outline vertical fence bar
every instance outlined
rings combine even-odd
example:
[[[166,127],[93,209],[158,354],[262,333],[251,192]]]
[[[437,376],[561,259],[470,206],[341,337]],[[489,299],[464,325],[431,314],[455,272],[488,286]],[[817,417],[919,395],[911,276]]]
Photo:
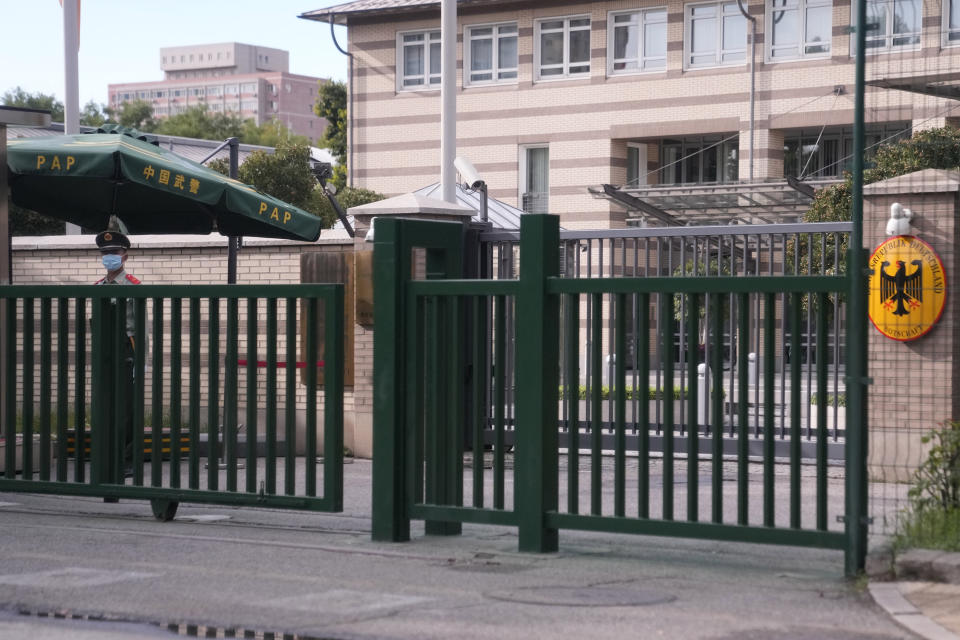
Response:
[[[827,393],[827,340],[822,338],[827,335],[827,309],[828,299],[826,293],[818,293],[816,299],[816,333],[818,337],[816,348],[817,410],[816,445],[816,528],[821,531],[827,531],[827,429],[826,425],[828,404]],[[814,296],[810,296],[811,302]]]
[[[775,416],[774,393],[775,388],[774,359],[776,337],[775,330],[775,294],[767,292],[764,296],[764,324],[763,393],[764,427],[763,454],[763,521],[765,527],[773,527],[775,522],[774,499],[775,501],[774,470],[775,438]]]
[[[39,427],[40,435],[38,468],[40,481],[50,481],[51,437],[51,427],[52,365],[52,310],[50,298],[41,298],[41,307],[40,331],[41,335],[40,356],[40,395],[39,408],[40,416]]]
[[[699,346],[698,339],[699,335],[698,326],[701,321],[700,315],[701,305],[700,296],[694,292],[686,296],[685,320],[687,377],[686,390],[688,431],[687,436],[687,521],[697,522],[699,518],[699,437],[701,426],[699,416],[699,403],[703,400],[699,398],[698,362]],[[672,397],[666,401],[673,402]]]
[[[505,296],[499,295],[495,299],[495,326],[493,398],[494,410],[494,509],[503,509],[505,500],[505,444],[504,432],[505,424],[506,344],[506,301]]]
[[[159,487],[162,483],[163,393],[163,355],[164,351],[163,334],[163,324],[164,298],[157,297],[153,299],[153,310],[152,393],[151,479],[152,485]],[[139,345],[137,351],[145,351],[146,343]]]
[[[801,294],[795,291],[791,296],[791,328],[791,359],[790,376],[791,396],[790,409],[791,413],[790,432],[790,528],[800,528],[801,524],[801,414],[801,344],[799,326],[802,321],[801,308]]]
[[[146,352],[146,299],[136,299],[131,301],[135,305],[134,348],[133,374],[134,378],[132,405],[132,423],[134,427],[131,444],[132,468],[135,484],[143,485],[143,470],[145,443],[145,409],[144,405],[146,382],[145,372]],[[154,404],[153,408],[156,413],[158,405]],[[128,373],[124,368],[124,376]],[[160,353],[159,348],[154,353]]]
[[[69,307],[67,298],[57,298],[57,388],[56,469],[56,481],[64,483],[67,479],[67,427],[69,404],[68,406],[69,342]],[[75,444],[75,450],[79,445]]]
[[[649,411],[650,343],[650,303],[649,292],[637,293],[636,334],[636,369],[639,373],[639,423],[638,446],[638,516],[645,519],[649,517],[650,481],[649,452],[650,415]],[[638,393],[637,387],[634,393]]]
[[[200,484],[199,460],[200,424],[200,369],[201,365],[200,352],[201,345],[200,316],[200,298],[189,298],[189,352],[188,357],[189,379],[189,435],[188,486],[192,489],[198,489]],[[215,444],[208,441],[208,450]]]
[[[35,306],[35,298],[23,298],[23,311],[22,334],[23,338],[22,355],[22,379],[23,397],[21,417],[22,421],[22,479],[32,479],[33,471],[34,415],[33,394],[34,390]],[[12,444],[9,448],[16,449],[16,445]],[[9,440],[9,444],[15,441]]]
[[[219,370],[219,343],[220,337],[219,324],[219,298],[211,297],[208,301],[208,391],[207,395],[208,409],[208,458],[207,462],[208,478],[208,490],[217,491],[219,484],[219,448],[220,444],[219,427]]]
[[[663,513],[662,518],[668,521],[673,520],[674,515],[674,410],[673,406],[675,389],[673,351],[674,318],[673,309],[673,295],[661,292],[659,301],[660,307],[660,320],[662,365],[663,373],[663,425],[662,429],[663,447]]]
[[[723,379],[723,312],[724,300],[728,297],[723,294],[715,294],[713,298],[711,325],[714,337],[715,347],[712,357],[713,374],[711,379],[712,387],[711,397],[712,427],[712,522],[719,524],[723,521],[723,405],[724,398]]]
[[[620,293],[615,296],[614,311],[615,331],[615,408],[615,501],[615,517],[625,517],[626,470],[626,441],[625,424],[626,402],[626,321],[625,313],[626,299],[626,294]]]
[[[306,351],[305,355],[306,365],[306,387],[305,446],[305,487],[306,495],[316,497],[317,436],[317,366],[319,361],[317,332],[318,312],[319,302],[314,294],[309,297],[302,300],[301,304],[305,307],[306,325]],[[295,376],[296,369],[291,366],[290,371],[291,376]]]
[[[226,338],[223,404],[223,426],[224,460],[226,464],[226,490],[232,492],[237,491],[238,441],[239,420],[238,413],[238,367],[239,317],[238,300],[234,295],[227,298]],[[295,374],[295,369],[291,369],[291,374]],[[287,364],[292,367],[292,362]]]
[[[572,514],[579,513],[579,469],[580,465],[579,454],[580,442],[579,351],[579,296],[575,294],[566,294],[564,351],[565,355],[566,373],[565,397],[568,419],[568,460],[567,483],[568,498],[567,511]]]
[[[271,297],[265,299],[266,309],[266,342],[265,423],[266,453],[265,472],[266,494],[276,494],[277,432],[276,434],[277,400],[277,298]]]
[[[111,428],[108,447],[106,451],[109,462],[107,477],[109,482],[119,484],[123,482],[124,470],[125,439],[128,421],[127,407],[130,394],[126,353],[129,338],[127,334],[127,305],[134,302],[130,299],[119,298],[111,307],[111,315],[113,319],[111,330],[107,337],[113,348],[108,352],[112,357],[109,369],[112,373],[113,387],[112,391],[113,407],[110,419]]]
[[[473,466],[472,473],[473,494],[472,505],[476,508],[482,508],[484,503],[484,451],[483,430],[481,421],[484,383],[483,382],[486,344],[482,311],[485,299],[480,296],[475,296],[465,303],[471,314],[471,323],[472,331],[469,338],[472,345],[471,354],[472,365],[469,389],[471,396],[471,411],[469,417]]]
[[[343,422],[344,350],[344,287],[338,286],[325,298],[324,309],[325,314],[324,323],[324,467],[323,496],[328,502],[328,508],[333,511],[340,511],[343,507]]]
[[[739,525],[747,525],[749,521],[749,441],[748,408],[748,386],[749,382],[748,361],[748,353],[750,342],[749,294],[741,293],[738,297],[738,334],[739,338],[737,352],[738,356],[737,405],[738,412],[737,441],[738,495],[737,521]]]
[[[246,492],[251,493],[257,492],[257,449],[258,445],[257,402],[257,384],[258,380],[257,369],[258,323],[257,311],[258,301],[256,297],[251,296],[247,301],[247,349],[246,358],[247,362],[245,370],[246,384]],[[272,395],[273,390],[268,386],[267,396]]]
[[[285,471],[285,485],[284,490],[286,495],[295,495],[295,485],[296,423],[296,395],[295,382],[296,372],[295,363],[297,359],[296,352],[296,330],[297,298],[286,298],[286,307],[285,334],[286,337],[285,354],[286,367],[285,372],[285,432],[286,448]]]
[[[170,393],[170,464],[169,468],[170,484],[171,488],[179,488],[181,484],[182,438],[182,383],[183,379],[182,360],[182,299],[173,297],[170,301]]]
[[[521,503],[518,507],[519,550],[541,552],[556,551],[558,544],[558,530],[545,525],[545,513],[558,511],[558,481],[557,428],[559,373],[558,345],[559,339],[559,297],[547,291],[549,278],[557,277],[559,266],[559,225],[557,216],[531,214],[523,217],[521,223],[521,246],[520,293],[517,314],[517,377],[523,392],[518,394],[517,422],[526,426],[517,432],[517,483],[520,487]]]
[[[592,318],[591,335],[591,369],[590,398],[591,424],[590,428],[591,440],[591,515],[601,515],[602,511],[602,356],[603,349],[602,336],[602,299],[601,294],[595,293],[590,296],[591,304],[589,314]]]
[[[6,443],[16,443],[16,420],[17,378],[16,374],[17,332],[16,324],[17,312],[17,298],[11,297],[5,299],[5,321],[6,341],[5,348],[6,360],[3,364],[5,371],[4,375],[5,389],[4,439]],[[5,478],[14,479],[16,474],[16,446],[5,446],[5,453],[4,468]]]
[[[75,449],[76,455],[75,460],[74,481],[83,484],[85,476],[85,465],[86,413],[86,299],[78,297],[75,301],[74,326],[74,344],[75,354],[74,377],[74,407],[76,443]]]

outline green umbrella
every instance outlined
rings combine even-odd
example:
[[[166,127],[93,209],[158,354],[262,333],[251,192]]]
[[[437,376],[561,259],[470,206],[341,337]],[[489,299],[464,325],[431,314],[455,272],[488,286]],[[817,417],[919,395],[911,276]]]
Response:
[[[209,233],[216,231],[227,236],[251,236],[316,241],[322,225],[319,217],[263,193],[254,188],[153,144],[150,136],[119,127],[103,127],[96,133],[8,140],[8,162],[12,200],[20,206],[94,230],[106,229],[111,215],[116,215],[132,234],[171,233]]]

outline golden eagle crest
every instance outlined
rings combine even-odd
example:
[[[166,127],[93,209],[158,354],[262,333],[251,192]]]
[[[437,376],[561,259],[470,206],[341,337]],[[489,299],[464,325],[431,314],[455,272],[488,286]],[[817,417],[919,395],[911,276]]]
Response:
[[[895,305],[896,309],[891,312],[895,315],[902,316],[909,314],[911,310],[919,307],[923,296],[922,261],[917,259],[910,262],[915,268],[908,276],[906,263],[902,260],[896,260],[897,269],[893,275],[889,274],[887,270],[891,263],[887,261],[882,262],[880,269],[880,298],[885,309],[889,311]]]

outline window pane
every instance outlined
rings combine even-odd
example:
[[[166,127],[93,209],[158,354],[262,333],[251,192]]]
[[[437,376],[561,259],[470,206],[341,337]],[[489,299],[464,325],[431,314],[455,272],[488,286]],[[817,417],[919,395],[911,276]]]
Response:
[[[666,24],[662,22],[646,24],[644,31],[644,57],[660,57],[666,55]]]
[[[492,36],[492,27],[487,27],[483,28],[475,28],[471,29],[470,34],[472,38],[484,37],[485,36],[487,37]]]
[[[718,181],[718,157],[720,150],[720,145],[708,147],[700,154],[702,158],[702,183],[712,183]]]
[[[772,17],[773,34],[772,43],[774,47],[780,47],[786,45],[797,45],[799,41],[799,16],[797,10],[780,10],[773,12]]]
[[[733,50],[745,49],[746,43],[746,19],[741,15],[737,16],[726,16],[723,20],[723,49],[728,51]]]
[[[470,54],[470,67],[471,71],[491,70],[493,66],[493,56],[492,41],[488,39],[472,40]]]
[[[951,29],[955,29],[960,28],[960,0],[950,0],[949,27]]]
[[[701,160],[700,147],[696,146],[684,146],[683,151],[685,157],[682,162],[683,168],[682,182],[686,183],[696,183],[700,181],[700,168]]]
[[[541,24],[541,31],[554,30],[563,30],[563,21],[547,21],[542,23]]]
[[[518,66],[517,53],[517,40],[516,36],[509,36],[507,37],[501,37],[498,42],[498,50],[499,68],[504,69],[514,69]]]
[[[896,0],[894,3],[894,23],[893,25],[895,34],[911,34],[920,32],[921,10],[921,6],[919,0]]]
[[[584,18],[582,19],[575,19],[570,21],[570,27],[575,28],[590,27],[590,18]]]
[[[698,19],[693,22],[692,27],[692,36],[691,51],[696,54],[715,52],[717,47],[716,36],[716,24],[714,19]]]
[[[678,179],[680,167],[678,161],[680,157],[680,149],[679,145],[663,145],[661,179],[663,184],[675,184],[679,181]]]
[[[540,61],[542,65],[562,64],[563,60],[563,33],[546,33],[541,35],[541,54]]]
[[[830,49],[830,44],[832,32],[832,7],[828,6],[822,6],[818,7],[812,7],[807,9],[806,31],[805,38],[807,45],[807,53],[813,53],[828,52]]]
[[[590,58],[590,30],[570,31],[570,55],[569,59],[571,63],[576,62],[588,62]]]
[[[422,47],[404,47],[404,76],[422,76],[424,72],[424,68],[423,51]]]
[[[430,48],[430,74],[439,74],[441,71],[441,47],[440,43],[431,43]]]
[[[721,180],[725,182],[736,182],[739,178],[739,153],[738,142],[735,140],[724,143],[723,147],[722,160],[723,164]]]
[[[627,26],[617,26],[614,30],[614,59],[635,58],[637,54],[638,42],[638,26],[634,24]]]
[[[424,34],[421,33],[417,34],[407,34],[403,36],[403,43],[422,42],[424,39]]]
[[[639,150],[637,147],[627,146],[626,184],[631,186],[636,184],[640,172],[639,163]]]
[[[502,35],[505,34],[516,34],[518,29],[516,24],[511,25],[503,25],[498,28],[498,33]]]

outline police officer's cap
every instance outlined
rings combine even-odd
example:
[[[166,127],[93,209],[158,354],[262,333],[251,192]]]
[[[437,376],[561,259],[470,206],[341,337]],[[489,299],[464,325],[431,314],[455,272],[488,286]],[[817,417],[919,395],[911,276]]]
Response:
[[[113,230],[109,230],[99,233],[96,237],[96,243],[100,251],[120,249],[126,250],[130,248],[131,244],[129,239],[126,235],[119,231]]]

